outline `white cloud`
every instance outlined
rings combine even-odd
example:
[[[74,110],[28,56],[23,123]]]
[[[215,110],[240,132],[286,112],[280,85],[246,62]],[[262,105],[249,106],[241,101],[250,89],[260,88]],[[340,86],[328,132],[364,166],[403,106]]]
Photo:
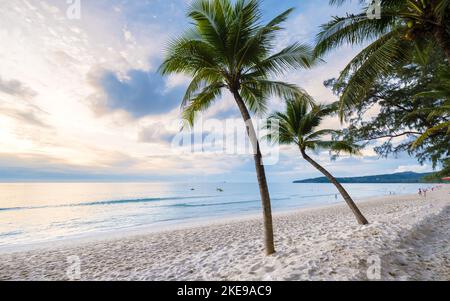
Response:
[[[399,173],[404,172],[418,172],[416,173],[428,172],[432,170],[427,164],[422,165],[418,164],[414,165],[401,165],[394,171]]]
[[[236,169],[251,160],[251,157],[199,154],[180,155],[172,153],[170,147],[163,138],[178,131],[172,127],[168,132],[142,133],[152,125],[169,123],[179,117],[178,107],[167,114],[133,119],[124,110],[102,115],[100,104],[97,112],[92,111],[92,103],[101,102],[104,96],[101,88],[93,83],[93,77],[103,70],[109,70],[117,74],[119,78],[125,79],[129,70],[155,71],[162,57],[167,40],[174,34],[173,23],[183,24],[181,20],[156,20],[136,21],[126,15],[124,4],[106,5],[104,1],[83,1],[82,20],[68,20],[65,14],[66,2],[57,0],[35,1],[18,0],[14,1],[3,1],[0,7],[0,44],[5,46],[0,48],[0,154],[2,166],[11,165],[85,172],[180,175],[199,174],[218,174]],[[327,58],[328,63],[311,70],[303,70],[287,74],[285,79],[304,88],[321,102],[330,102],[336,99],[322,84],[324,80],[335,77],[352,55],[348,48]],[[320,20],[315,20],[315,16],[324,8],[325,16],[330,13],[326,6],[319,8],[312,8],[300,14],[286,25],[289,30],[280,42],[280,46],[292,41],[311,39]],[[231,96],[225,93],[222,101],[218,101],[203,117],[207,118],[236,113],[232,111],[236,106]],[[294,174],[300,170],[313,170],[301,161],[297,152],[287,150],[284,174]],[[171,89],[186,85],[190,80],[187,76],[177,75],[166,78],[166,88]],[[272,102],[271,109],[281,109],[283,105],[279,102]],[[336,128],[340,125],[334,121],[329,121],[324,126]],[[170,14],[182,8],[172,3]],[[321,163],[327,164],[328,158],[323,155],[318,158]],[[157,143],[142,143],[153,139]],[[149,17],[157,13],[151,10]]]
[[[177,87],[181,87],[189,85],[192,79],[189,77],[185,75],[181,74],[174,74],[167,77],[166,86],[169,90],[173,89]]]
[[[110,70],[123,77],[131,70],[156,70],[156,61],[161,58],[162,50],[170,32],[154,24],[140,25],[124,19],[120,10],[97,11],[94,6],[90,9],[84,9],[82,21],[70,21],[65,18],[64,10],[47,4],[35,6],[21,0],[4,3],[0,9],[0,44],[9,46],[0,48],[0,99],[0,157],[7,158],[1,163],[9,162],[18,167],[23,167],[112,174],[158,174],[175,175],[219,173],[239,165],[242,159],[230,157],[226,160],[210,154],[196,154],[182,155],[171,152],[170,144],[163,140],[150,144],[142,142],[142,130],[152,124],[175,120],[179,115],[178,108],[166,114],[150,117],[144,117],[137,120],[122,111],[100,116],[92,111],[92,97],[102,97],[100,87],[93,85],[92,76],[100,70]],[[172,76],[167,79],[167,89],[185,85],[189,79],[183,76]],[[146,135],[147,138],[160,138]]]

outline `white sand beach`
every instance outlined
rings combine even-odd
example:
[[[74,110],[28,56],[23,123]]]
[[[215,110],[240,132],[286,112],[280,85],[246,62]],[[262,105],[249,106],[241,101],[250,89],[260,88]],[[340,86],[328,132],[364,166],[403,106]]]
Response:
[[[26,251],[0,254],[0,280],[70,280],[74,259],[79,258],[81,280],[380,280],[450,280],[450,185],[445,185],[439,190],[428,193],[426,198],[415,195],[385,197],[357,202],[371,224],[367,226],[358,225],[349,209],[344,204],[274,215],[277,254],[268,257],[264,255],[262,240],[262,226],[259,218],[253,217],[238,220],[218,221],[205,225],[182,229],[112,238],[68,244],[62,244]]]

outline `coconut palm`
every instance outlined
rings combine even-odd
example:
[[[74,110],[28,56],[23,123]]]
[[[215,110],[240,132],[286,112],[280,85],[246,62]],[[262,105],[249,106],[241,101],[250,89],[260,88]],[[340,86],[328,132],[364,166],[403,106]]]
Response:
[[[190,6],[187,13],[193,24],[184,34],[170,42],[165,59],[160,69],[163,74],[182,73],[193,78],[188,87],[182,103],[183,116],[189,125],[193,125],[196,115],[200,112],[206,110],[227,90],[231,93],[247,126],[247,132],[253,147],[256,170],[260,191],[264,215],[265,245],[267,254],[275,253],[270,198],[260,147],[252,121],[251,113],[264,113],[267,107],[267,101],[271,96],[294,97],[305,94],[297,86],[280,81],[272,80],[271,76],[278,76],[288,70],[300,68],[309,68],[313,62],[312,48],[296,42],[276,53],[273,52],[277,35],[282,29],[281,25],[291,13],[292,9],[287,10],[266,24],[262,23],[258,0],[239,0],[235,1],[225,0],[196,0]],[[313,101],[308,96],[304,95],[306,100]]]
[[[328,140],[323,137],[331,136],[337,136],[340,132],[332,129],[318,129],[321,123],[325,117],[336,111],[337,105],[318,105],[310,109],[303,99],[297,98],[286,102],[287,106],[286,112],[282,113],[278,112],[270,116],[268,124],[269,133],[266,137],[268,140],[276,143],[288,145],[293,144],[297,145],[303,158],[324,175],[328,178],[328,179],[338,190],[356,217],[359,224],[366,225],[368,222],[345,189],[332,174],[308,155],[306,151],[328,150],[336,155],[340,153],[355,154],[359,153],[360,147],[348,141]]]
[[[344,17],[334,17],[332,21],[322,25],[322,31],[317,35],[316,55],[321,56],[345,44],[360,45],[369,42],[370,44],[357,55],[347,66],[341,74],[338,83],[349,82],[343,89],[340,105],[340,115],[343,120],[345,111],[362,100],[376,79],[380,76],[389,74],[395,67],[410,62],[414,52],[420,51],[431,43],[442,49],[450,63],[450,1],[446,0],[381,0],[381,19],[372,19],[367,16],[367,6],[359,14],[349,14]],[[346,0],[330,0],[331,4],[342,4]]]

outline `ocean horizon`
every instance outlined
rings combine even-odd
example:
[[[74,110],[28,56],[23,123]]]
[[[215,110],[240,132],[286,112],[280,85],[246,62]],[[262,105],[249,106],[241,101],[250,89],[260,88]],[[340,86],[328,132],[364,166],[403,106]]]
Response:
[[[0,188],[0,249],[62,240],[85,236],[94,236],[139,228],[160,229],[180,224],[187,224],[223,218],[230,218],[261,213],[261,206],[257,184],[250,183],[117,183],[1,183]],[[332,184],[309,184],[275,183],[270,185],[273,209],[274,213],[333,204],[344,202],[340,195]],[[415,194],[419,188],[432,186],[425,184],[346,184],[345,187],[356,201],[374,197],[396,194]]]

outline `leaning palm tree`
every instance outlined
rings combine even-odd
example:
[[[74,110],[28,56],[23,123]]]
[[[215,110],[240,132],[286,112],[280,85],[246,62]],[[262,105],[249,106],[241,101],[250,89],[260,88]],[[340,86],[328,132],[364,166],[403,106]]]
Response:
[[[277,112],[269,117],[269,133],[266,137],[269,141],[282,144],[293,144],[297,145],[303,158],[324,175],[328,178],[328,179],[338,190],[356,217],[359,224],[366,225],[368,222],[345,189],[337,180],[334,176],[307,154],[307,151],[328,150],[336,155],[340,153],[359,154],[360,147],[348,141],[328,140],[322,139],[326,136],[334,136],[339,134],[338,131],[330,129],[318,129],[323,119],[327,116],[336,111],[336,104],[326,106],[324,105],[316,105],[311,110],[302,98],[295,98],[297,99],[287,101],[287,108],[285,113]]]
[[[314,61],[311,47],[301,44],[295,43],[274,54],[276,36],[282,29],[281,25],[291,13],[292,9],[287,10],[266,24],[262,24],[259,0],[239,0],[235,1],[225,0],[196,0],[190,6],[187,14],[193,26],[169,44],[164,62],[160,68],[162,74],[182,73],[192,77],[192,81],[188,87],[182,103],[183,117],[189,125],[193,125],[196,115],[200,112],[208,109],[227,89],[233,96],[247,127],[247,132],[252,145],[263,210],[266,254],[275,253],[273,238],[273,229],[270,197],[260,147],[250,113],[264,113],[267,107],[267,101],[271,96],[294,97],[305,94],[297,86],[269,79],[273,76],[278,76],[290,69],[309,68]],[[313,102],[308,96],[304,95],[306,100]]]
[[[353,59],[342,72],[339,78],[337,86],[347,83],[343,88],[340,105],[340,116],[342,120],[345,116],[345,111],[350,109],[362,100],[379,76],[387,75],[398,66],[411,62],[414,52],[420,51],[431,44],[443,50],[449,63],[450,61],[450,1],[446,0],[381,0],[381,15],[379,19],[369,18],[366,6],[359,14],[349,14],[343,17],[334,17],[332,21],[322,25],[322,29],[317,38],[316,55],[322,56],[340,46],[348,44],[359,45],[369,42],[370,44]],[[330,0],[331,4],[342,4],[347,0]]]

